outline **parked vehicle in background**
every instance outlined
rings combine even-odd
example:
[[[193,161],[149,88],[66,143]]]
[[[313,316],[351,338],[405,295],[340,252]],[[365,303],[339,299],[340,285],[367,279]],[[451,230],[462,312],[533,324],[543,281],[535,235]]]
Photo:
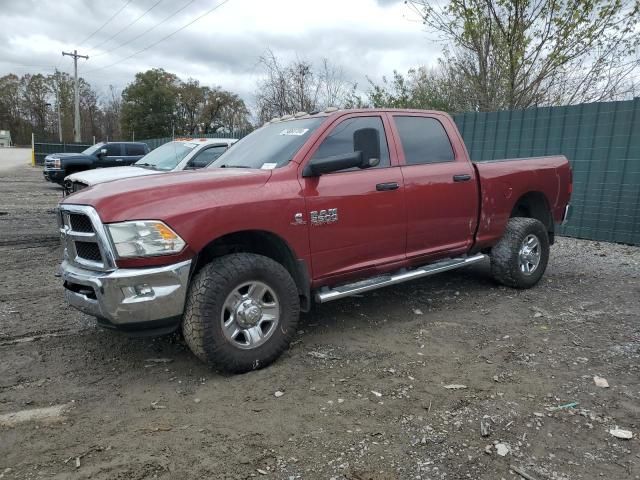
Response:
[[[414,110],[365,109],[302,114],[273,121],[244,138],[204,171],[132,178],[95,186],[68,197],[59,206],[58,219],[65,252],[61,270],[68,302],[80,310],[96,317],[101,325],[125,330],[161,333],[181,328],[188,345],[198,358],[233,372],[244,372],[270,364],[287,348],[296,330],[300,310],[308,312],[313,301],[321,303],[490,259],[492,276],[500,283],[517,288],[533,287],[546,269],[556,224],[566,219],[572,186],[571,169],[565,156],[544,157],[472,163],[454,121],[445,113]]]
[[[151,151],[146,143],[136,142],[101,142],[86,149],[80,153],[56,153],[45,156],[43,175],[46,180],[62,185],[65,177],[73,173],[92,169],[122,166],[132,164]]]
[[[72,174],[65,178],[64,183],[65,194],[69,194],[95,184],[130,177],[150,175],[175,171],[199,169],[208,166],[227,150],[238,139],[226,138],[213,139],[205,138],[192,139],[186,138],[166,143],[155,149],[130,166],[80,172]]]

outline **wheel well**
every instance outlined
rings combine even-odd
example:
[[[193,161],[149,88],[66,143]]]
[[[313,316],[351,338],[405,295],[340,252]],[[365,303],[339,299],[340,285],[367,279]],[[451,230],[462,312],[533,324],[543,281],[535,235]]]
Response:
[[[199,253],[195,268],[194,273],[215,258],[232,253],[252,253],[262,255],[270,258],[284,266],[289,272],[296,283],[301,300],[301,310],[309,311],[311,305],[310,282],[309,273],[304,262],[296,258],[294,252],[282,238],[270,232],[253,230],[232,233],[220,237],[206,245]]]
[[[521,217],[534,218],[540,221],[547,229],[549,236],[549,241],[552,245],[554,241],[554,233],[555,227],[552,214],[546,196],[540,192],[530,192],[520,197],[514,206],[511,212],[510,218],[515,217]]]

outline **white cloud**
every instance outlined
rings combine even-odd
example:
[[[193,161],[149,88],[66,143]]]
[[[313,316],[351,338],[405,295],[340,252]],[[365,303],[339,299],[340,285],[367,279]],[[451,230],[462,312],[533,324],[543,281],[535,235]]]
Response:
[[[67,57],[62,58],[61,51],[77,48],[80,53],[91,55],[89,61],[81,61],[80,70],[99,91],[112,83],[122,89],[138,71],[159,66],[184,78],[193,77],[205,84],[216,85],[239,93],[250,103],[260,71],[256,68],[259,57],[269,49],[284,59],[303,58],[318,63],[324,56],[343,68],[351,80],[363,85],[366,77],[377,78],[418,65],[434,63],[439,47],[429,40],[413,11],[397,0],[326,0],[319,2],[292,0],[232,0],[202,19],[163,42],[127,60],[122,60],[173,32],[214,6],[216,0],[175,1],[164,0],[139,21],[98,50],[94,48],[153,6],[158,0],[134,0],[103,29],[83,45],[77,45],[98,28],[123,5],[125,1],[55,0],[21,0],[5,6],[0,25],[0,74],[51,70],[55,66],[72,73],[72,63]],[[128,41],[156,25],[153,30],[133,42]],[[173,12],[186,5],[184,10],[172,17]],[[169,16],[165,23],[157,24]]]

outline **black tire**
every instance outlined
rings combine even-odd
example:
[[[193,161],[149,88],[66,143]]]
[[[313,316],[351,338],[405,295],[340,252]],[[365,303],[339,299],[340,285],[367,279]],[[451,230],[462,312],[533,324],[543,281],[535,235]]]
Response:
[[[290,274],[282,265],[267,257],[248,253],[238,253],[217,258],[206,265],[193,277],[189,292],[182,327],[183,334],[186,342],[194,354],[203,361],[226,371],[234,373],[242,373],[264,367],[275,361],[288,346],[295,332],[299,316],[299,298],[296,285]],[[261,282],[270,288],[275,294],[275,304],[279,306],[279,319],[272,332],[265,342],[253,348],[243,350],[232,340],[227,338],[223,331],[223,309],[228,296],[246,282]]]
[[[548,233],[544,225],[537,219],[518,217],[509,219],[503,238],[492,248],[490,256],[491,260],[491,272],[494,279],[501,284],[511,287],[522,289],[530,288],[537,284],[545,272],[549,257],[549,242]],[[520,250],[524,241],[532,235],[539,241],[539,264],[528,274],[521,269]]]

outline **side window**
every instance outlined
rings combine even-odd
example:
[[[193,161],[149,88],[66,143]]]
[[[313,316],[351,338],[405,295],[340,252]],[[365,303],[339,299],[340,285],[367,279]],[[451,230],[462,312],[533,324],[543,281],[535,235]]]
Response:
[[[364,128],[373,128],[379,131],[380,145],[380,164],[374,168],[389,167],[390,163],[389,150],[387,144],[385,132],[381,118],[377,117],[356,117],[347,119],[339,123],[322,142],[314,154],[313,158],[321,158],[353,152],[354,136],[354,131]]]
[[[451,162],[455,159],[453,150],[447,134],[442,124],[437,120],[433,118],[408,116],[393,116],[399,133],[407,165],[428,164],[432,163]]]
[[[118,156],[122,155],[121,150],[121,144],[117,143],[110,143],[106,145],[107,152],[106,156]]]
[[[143,144],[125,144],[125,155],[128,156],[141,156],[145,155],[146,152]]]
[[[207,148],[196,154],[196,156],[189,160],[186,168],[203,168],[207,166],[221,155],[226,151],[228,147],[223,145],[219,146],[215,146]]]

